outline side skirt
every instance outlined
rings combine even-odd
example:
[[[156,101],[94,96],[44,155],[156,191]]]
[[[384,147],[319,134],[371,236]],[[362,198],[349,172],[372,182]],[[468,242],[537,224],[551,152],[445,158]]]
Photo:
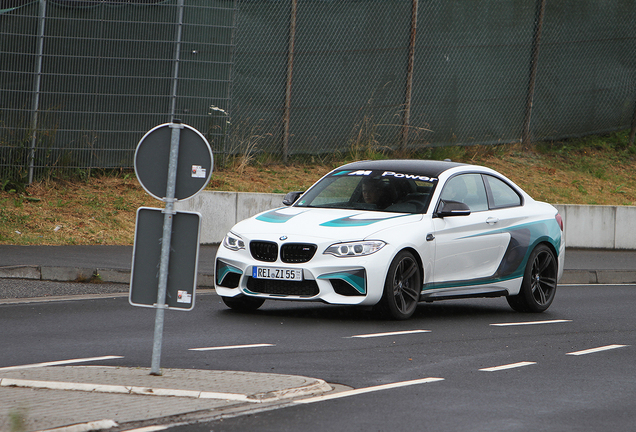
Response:
[[[521,286],[522,278],[516,278],[514,279],[485,284],[439,288],[433,288],[423,289],[420,297],[420,301],[429,302],[440,300],[467,298],[479,298],[498,297],[518,294]]]
[[[420,300],[426,302],[431,302],[435,301],[442,300],[469,298],[485,298],[506,296],[508,295],[508,291],[504,289],[500,290],[494,291],[484,291],[480,292],[476,290],[472,290],[449,292],[428,293],[421,296]]]

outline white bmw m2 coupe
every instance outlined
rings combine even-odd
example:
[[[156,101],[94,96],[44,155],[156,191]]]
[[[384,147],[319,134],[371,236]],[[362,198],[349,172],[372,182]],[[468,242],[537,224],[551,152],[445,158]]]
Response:
[[[479,166],[444,161],[416,160],[377,160],[351,163],[331,171],[305,192],[290,192],[283,201],[284,207],[267,211],[235,224],[217,251],[215,273],[216,290],[226,305],[234,309],[255,310],[267,300],[321,301],[329,304],[375,306],[391,319],[409,319],[419,303],[457,298],[505,296],[513,310],[525,312],[542,312],[552,304],[563,269],[565,248],[562,217],[552,205],[536,201],[511,181],[494,170]]]

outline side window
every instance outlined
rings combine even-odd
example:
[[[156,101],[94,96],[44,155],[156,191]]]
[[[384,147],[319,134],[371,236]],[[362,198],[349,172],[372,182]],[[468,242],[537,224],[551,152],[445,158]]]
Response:
[[[441,195],[441,200],[449,200],[462,202],[469,206],[471,212],[476,212],[488,210],[488,202],[483,181],[480,174],[463,174],[452,178],[447,182]]]
[[[492,208],[503,208],[519,206],[521,205],[521,198],[514,189],[513,189],[507,184],[501,180],[493,176],[485,175],[484,177],[486,180],[490,189],[492,200]]]

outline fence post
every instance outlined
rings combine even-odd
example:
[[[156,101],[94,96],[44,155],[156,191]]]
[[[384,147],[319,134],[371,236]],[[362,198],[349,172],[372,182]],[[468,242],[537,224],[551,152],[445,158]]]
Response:
[[[34,166],[35,152],[37,137],[39,102],[41,83],[43,56],[44,33],[45,27],[46,5],[46,0],[39,0],[39,7],[38,30],[38,40],[36,56],[37,57],[36,70],[36,75],[33,92],[32,107],[32,120],[31,127],[32,131],[31,144],[29,155],[29,163],[28,182],[30,185],[33,181],[34,173]]]
[[[636,134],[636,102],[634,105],[634,111],[631,124],[631,130],[629,136],[629,146],[633,146]]]
[[[287,162],[289,154],[289,134],[290,120],[291,98],[291,92],[293,71],[294,53],[296,27],[297,5],[297,0],[291,0],[290,25],[289,29],[288,52],[287,73],[286,82],[285,101],[283,117],[283,130],[282,151],[283,161]]]
[[[539,49],[546,3],[547,0],[538,0],[538,9],[536,17],[535,28],[532,46],[532,54],[530,75],[527,96],[526,100],[525,115],[522,133],[522,144],[525,146],[530,145],[531,141],[530,126],[531,116],[532,112],[538,62]]]
[[[227,142],[229,138],[230,128],[227,124],[231,125],[232,118],[231,116],[233,81],[233,77],[235,70],[235,46],[236,42],[235,40],[237,27],[238,3],[239,0],[233,0],[233,9],[232,28],[230,46],[230,61],[228,77],[229,81],[227,89],[227,100],[225,109],[227,113],[226,123],[223,126],[223,150],[222,148],[223,156],[223,165],[227,162],[228,158],[227,149]]]
[[[179,73],[179,65],[182,36],[183,23],[184,5],[184,0],[179,0],[177,5],[178,11],[176,41],[174,59],[173,77],[170,112],[171,116],[171,122],[175,120],[176,112],[177,89]]]
[[[411,27],[408,58],[407,69],[404,110],[402,132],[400,146],[400,151],[405,151],[407,145],[410,123],[411,104],[412,94],[412,87],[414,63],[414,59],[416,36],[417,22],[418,6],[419,0],[412,0],[412,6]]]

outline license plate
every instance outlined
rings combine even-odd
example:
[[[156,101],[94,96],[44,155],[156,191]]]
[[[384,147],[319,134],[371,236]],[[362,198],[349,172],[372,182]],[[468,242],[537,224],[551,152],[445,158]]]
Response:
[[[298,281],[302,280],[302,269],[270,268],[271,267],[253,267],[252,278],[264,279],[287,280]]]

